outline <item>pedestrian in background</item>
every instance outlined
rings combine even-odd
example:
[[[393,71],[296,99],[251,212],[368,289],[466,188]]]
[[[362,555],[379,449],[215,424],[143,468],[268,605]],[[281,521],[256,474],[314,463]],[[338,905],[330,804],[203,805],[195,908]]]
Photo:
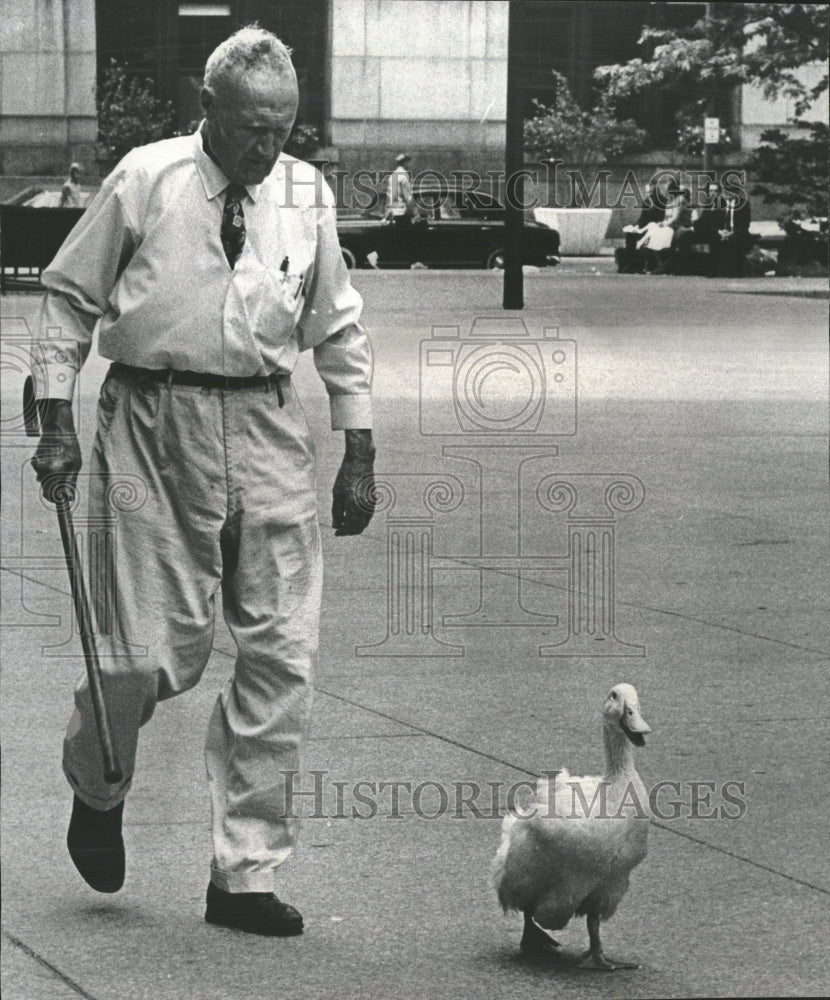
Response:
[[[213,850],[205,920],[274,937],[302,933],[303,917],[273,893],[275,872],[295,848],[298,823],[290,804],[293,777],[302,767],[317,652],[322,579],[312,438],[290,377],[300,352],[309,349],[329,394],[332,428],[345,430],[345,455],[334,485],[332,515],[336,535],[360,534],[370,521],[372,460],[369,343],[360,322],[362,304],[341,258],[331,191],[314,168],[281,153],[295,120],[299,91],[289,52],[274,34],[249,26],[224,41],[208,58],[201,97],[204,119],[195,133],[134,149],[117,166],[42,277],[46,289],[32,371],[44,413],[43,432],[33,463],[47,495],[58,485],[73,491],[82,462],[71,411],[74,384],[98,324],[99,352],[113,362],[100,392],[97,433],[90,464],[90,517],[112,518],[110,499],[122,474],[143,482],[144,500],[118,515],[113,629],[98,628],[114,741],[126,778],[117,786],[105,782],[88,687],[80,681],[64,745],[64,771],[75,794],[67,841],[75,867],[95,890],[114,893],[124,882],[123,805],[133,777],[139,728],[150,720],[158,701],[180,694],[199,681],[211,652],[217,595],[238,651],[232,675],[219,694],[209,723],[205,753],[212,812]]]
[[[83,199],[80,184],[80,178],[83,173],[83,166],[77,162],[73,162],[70,166],[69,171],[69,175],[62,187],[60,196],[59,207],[64,208],[68,208],[83,207]]]
[[[371,255],[370,263],[376,268],[378,257],[386,261],[422,266],[416,263],[421,255],[423,232],[427,220],[422,217],[415,200],[408,166],[412,159],[407,153],[401,153],[396,156],[396,167],[387,180],[385,221],[390,225],[391,229],[378,247],[378,251]]]
[[[387,197],[386,220],[393,222],[398,229],[408,229],[420,216],[413,194],[412,185],[408,169],[411,158],[408,154],[401,153],[396,156],[396,167],[387,180]]]

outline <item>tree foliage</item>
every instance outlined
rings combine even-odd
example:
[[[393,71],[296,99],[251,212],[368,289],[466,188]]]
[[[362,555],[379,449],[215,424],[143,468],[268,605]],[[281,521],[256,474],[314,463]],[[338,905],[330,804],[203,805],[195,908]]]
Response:
[[[153,83],[150,79],[141,80],[129,76],[125,67],[112,58],[109,67],[103,72],[98,89],[98,139],[105,160],[117,161],[133,148],[173,135],[174,112],[171,103],[159,101],[154,94]]]
[[[651,55],[647,58],[635,58],[626,63],[599,67],[594,74],[614,100],[656,87],[684,85],[699,92],[717,84],[751,83],[759,86],[767,98],[785,97],[794,101],[796,115],[802,115],[815,100],[829,88],[827,71],[812,87],[799,78],[798,69],[809,64],[827,64],[830,4],[740,3],[719,2],[710,4],[711,17],[702,17],[689,27],[678,29],[645,28],[639,42]]]
[[[789,209],[784,217],[807,216],[828,217],[828,191],[830,187],[830,169],[828,165],[828,126],[825,122],[799,123],[795,126],[801,131],[801,135],[790,135],[778,129],[771,129],[761,133],[762,144],[755,150],[748,166],[751,173],[758,181],[751,193],[762,195],[765,203],[776,203]]]
[[[296,122],[289,138],[284,147],[285,152],[302,160],[307,159],[315,153],[320,146],[319,131],[316,126],[303,123]]]
[[[524,138],[526,151],[540,159],[557,159],[577,164],[601,162],[643,145],[647,138],[647,133],[630,120],[617,120],[612,100],[604,94],[590,112],[582,110],[573,96],[564,75],[553,70],[556,86],[556,95],[553,103],[547,107],[538,101],[534,101],[537,111],[535,115],[524,122]]]
[[[704,134],[703,121],[706,105],[705,99],[684,103],[675,114],[676,134],[676,149],[685,156],[700,157],[704,151]],[[721,150],[728,150],[732,145],[732,137],[728,128],[721,126],[719,130],[719,139],[715,145]]]

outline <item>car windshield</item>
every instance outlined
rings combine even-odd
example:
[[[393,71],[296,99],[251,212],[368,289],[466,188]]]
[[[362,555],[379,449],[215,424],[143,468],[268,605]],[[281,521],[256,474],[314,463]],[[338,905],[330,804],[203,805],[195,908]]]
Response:
[[[429,218],[455,221],[465,219],[499,220],[503,218],[503,208],[495,197],[490,193],[479,189],[439,188],[424,186],[418,188],[415,193],[415,200]]]

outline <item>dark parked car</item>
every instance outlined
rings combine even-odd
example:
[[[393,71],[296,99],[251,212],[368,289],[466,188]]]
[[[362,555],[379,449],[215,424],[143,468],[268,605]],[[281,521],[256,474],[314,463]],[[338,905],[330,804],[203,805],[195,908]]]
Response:
[[[406,267],[417,261],[427,266],[500,268],[504,265],[505,247],[504,208],[494,196],[484,191],[423,187],[415,190],[414,197],[423,218],[403,233],[378,215],[354,219],[342,218],[338,220],[338,232],[344,259],[349,267],[369,267],[368,254],[377,253],[377,267]],[[526,218],[524,228],[523,263],[543,267],[560,263],[559,235],[556,230]]]
[[[84,208],[60,208],[61,190],[45,191],[42,187],[30,186],[0,206],[0,292],[13,289],[38,289],[40,272],[50,263],[67,236],[84,212]],[[85,205],[95,192],[85,191],[82,196]]]
[[[39,208],[26,204],[2,204],[0,211],[0,292],[18,288],[39,287],[39,277],[41,272],[51,261],[69,233],[83,213],[83,208]]]

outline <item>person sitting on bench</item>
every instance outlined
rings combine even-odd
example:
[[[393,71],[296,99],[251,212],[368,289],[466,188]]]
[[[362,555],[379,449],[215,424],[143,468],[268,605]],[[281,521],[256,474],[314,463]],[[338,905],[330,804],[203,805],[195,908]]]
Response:
[[[694,235],[691,223],[690,194],[689,189],[680,187],[673,180],[665,191],[668,198],[663,221],[649,224],[646,233],[637,245],[645,252],[646,270],[654,274],[671,274],[676,268],[679,255],[689,253]]]
[[[754,241],[749,231],[751,212],[748,200],[741,198],[739,192],[731,191],[723,192],[719,184],[713,181],[706,187],[710,204],[704,208],[694,225],[695,239],[708,243],[710,260],[707,274],[711,277],[740,277],[744,272],[745,258]]]
[[[649,224],[662,222],[664,218],[666,202],[658,187],[656,180],[652,178],[649,182],[646,196],[643,202],[642,209],[636,223],[625,227],[623,231],[625,235],[626,244],[624,248],[619,248],[616,253],[618,272],[628,274],[644,273],[646,269],[646,261],[644,253],[638,247],[638,242],[645,232]]]

